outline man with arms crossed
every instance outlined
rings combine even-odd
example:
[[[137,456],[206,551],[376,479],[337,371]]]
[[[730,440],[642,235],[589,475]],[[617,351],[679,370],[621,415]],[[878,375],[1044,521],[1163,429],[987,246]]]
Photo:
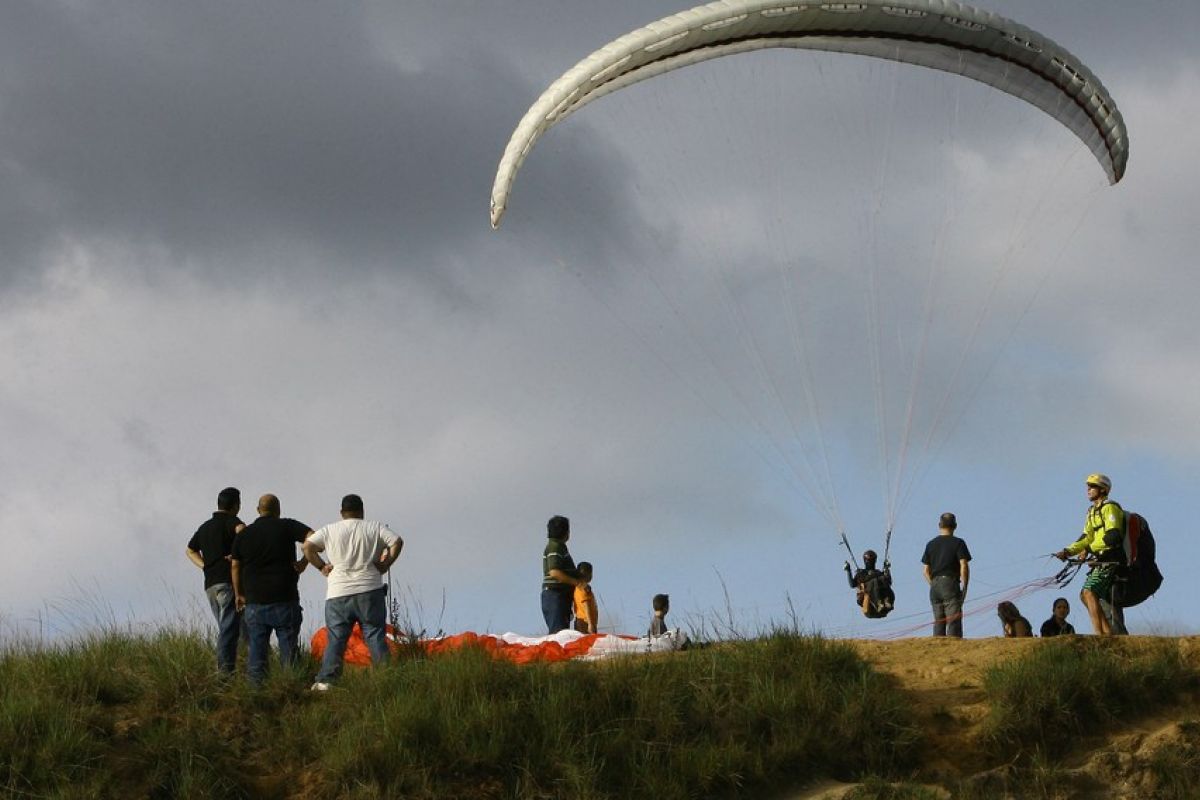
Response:
[[[970,575],[969,563],[971,556],[966,543],[955,535],[957,524],[954,513],[946,512],[939,517],[939,535],[928,542],[921,560],[924,565],[924,576],[930,587],[930,599],[934,618],[933,635],[963,638],[962,616]]]
[[[397,559],[404,541],[383,523],[364,520],[363,500],[357,494],[348,494],[341,500],[341,521],[324,526],[309,537],[303,546],[305,558],[328,578],[327,599],[325,608],[327,639],[321,668],[311,688],[315,691],[327,691],[342,672],[345,651],[354,622],[360,623],[373,665],[385,664],[389,658],[386,636],[386,590],[381,577]],[[321,558],[322,551],[329,558],[328,563]]]

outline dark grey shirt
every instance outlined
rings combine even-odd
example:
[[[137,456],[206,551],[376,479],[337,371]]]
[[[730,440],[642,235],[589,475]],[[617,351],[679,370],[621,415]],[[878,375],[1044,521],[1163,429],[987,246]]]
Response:
[[[971,561],[971,555],[965,542],[952,534],[950,535],[939,535],[927,543],[921,562],[930,568],[931,577],[949,577],[958,578],[960,574],[959,561]]]

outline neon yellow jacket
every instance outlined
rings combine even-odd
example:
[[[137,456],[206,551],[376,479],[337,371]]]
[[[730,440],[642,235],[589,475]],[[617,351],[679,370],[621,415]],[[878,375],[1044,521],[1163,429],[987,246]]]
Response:
[[[1105,535],[1110,531],[1125,532],[1125,516],[1122,508],[1115,501],[1105,500],[1099,506],[1093,505],[1088,509],[1082,536],[1065,549],[1073,556],[1086,550],[1098,556],[1116,545],[1110,545],[1105,542]]]

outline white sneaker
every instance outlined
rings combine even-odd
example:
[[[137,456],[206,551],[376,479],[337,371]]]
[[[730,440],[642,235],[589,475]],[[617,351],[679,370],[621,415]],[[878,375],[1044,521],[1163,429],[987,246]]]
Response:
[[[310,688],[311,691],[318,692],[324,692],[328,691],[333,688],[332,684],[324,682],[314,682]]]

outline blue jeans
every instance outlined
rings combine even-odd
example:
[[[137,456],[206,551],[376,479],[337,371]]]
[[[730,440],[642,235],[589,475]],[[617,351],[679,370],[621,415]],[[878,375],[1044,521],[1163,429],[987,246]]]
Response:
[[[934,617],[933,632],[934,637],[945,636],[963,638],[962,615],[962,596],[957,576],[939,576],[933,578],[930,588],[930,600]]]
[[[570,590],[559,590],[543,588],[541,595],[541,605],[544,618],[549,634],[554,634],[569,627],[573,601],[573,596]]]
[[[359,623],[374,666],[387,663],[390,655],[386,639],[386,586],[373,590],[351,595],[327,599],[325,607],[327,638],[321,668],[316,678],[316,682],[329,682],[341,676],[345,652],[354,623]]]
[[[236,664],[238,640],[241,626],[241,620],[237,612],[232,585],[228,583],[218,583],[206,589],[206,594],[218,627],[216,646],[216,659],[218,669],[223,672],[232,673],[235,669]]]
[[[303,616],[301,607],[296,600],[269,604],[246,604],[244,613],[248,637],[248,651],[247,671],[250,682],[254,684],[261,683],[267,672],[271,632],[275,633],[278,644],[281,664],[285,667],[294,666],[298,660],[298,639]]]

